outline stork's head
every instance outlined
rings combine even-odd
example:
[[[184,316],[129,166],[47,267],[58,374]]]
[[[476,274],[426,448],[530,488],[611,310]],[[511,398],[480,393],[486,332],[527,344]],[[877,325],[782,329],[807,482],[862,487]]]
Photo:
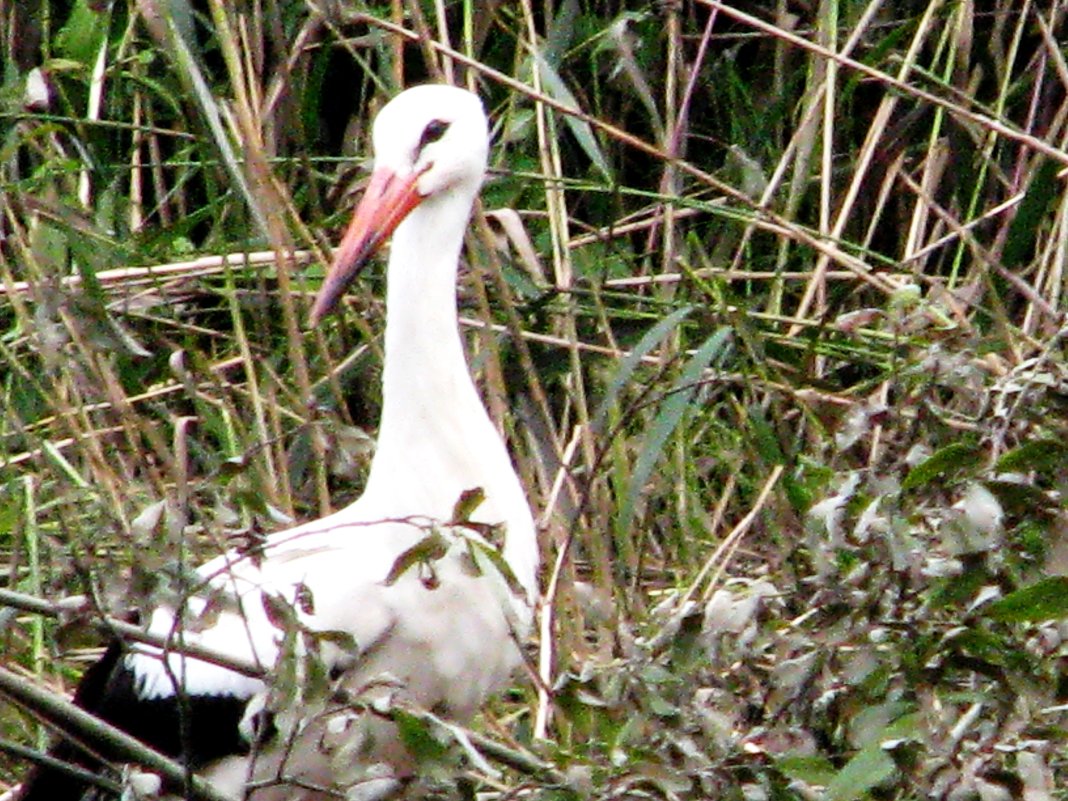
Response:
[[[367,189],[341,242],[311,312],[309,323],[313,326],[335,306],[340,296],[362,268],[408,214],[421,203],[453,195],[468,198],[475,193],[483,178],[488,157],[488,131],[485,113],[478,97],[466,90],[444,85],[422,85],[404,91],[382,108],[375,121],[373,130],[374,168]]]

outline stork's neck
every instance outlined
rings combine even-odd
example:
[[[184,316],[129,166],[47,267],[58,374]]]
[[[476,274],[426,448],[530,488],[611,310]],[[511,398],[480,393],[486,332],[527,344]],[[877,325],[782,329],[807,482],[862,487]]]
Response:
[[[459,256],[473,201],[473,193],[455,190],[429,198],[413,210],[397,229],[392,239],[387,275],[387,305],[383,386],[383,415],[379,439],[389,435],[394,425],[410,426],[414,420],[404,412],[412,412],[414,404],[423,407],[422,399],[432,392],[445,390],[458,383],[477,401],[466,363],[459,334],[456,307],[456,286]],[[453,410],[430,402],[424,410],[448,416]]]
[[[389,259],[382,416],[375,457],[361,505],[389,516],[429,516],[448,521],[463,491],[481,487],[486,499],[471,517],[481,522],[506,525],[505,557],[532,596],[537,559],[537,547],[529,505],[501,437],[490,420],[470,376],[459,331],[456,308],[457,264],[476,189],[463,192],[455,190],[427,199],[395,230]]]

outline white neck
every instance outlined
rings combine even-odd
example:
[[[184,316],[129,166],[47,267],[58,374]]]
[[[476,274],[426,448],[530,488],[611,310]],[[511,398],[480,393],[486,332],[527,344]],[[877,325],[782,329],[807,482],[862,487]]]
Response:
[[[397,229],[393,237],[388,266],[387,314],[383,384],[383,411],[375,456],[362,503],[388,516],[425,515],[448,521],[463,490],[482,488],[486,498],[471,519],[506,526],[504,557],[533,598],[537,560],[537,544],[528,503],[503,442],[479,398],[468,369],[459,332],[456,308],[457,265],[463,238],[477,187],[458,187],[426,199]]]

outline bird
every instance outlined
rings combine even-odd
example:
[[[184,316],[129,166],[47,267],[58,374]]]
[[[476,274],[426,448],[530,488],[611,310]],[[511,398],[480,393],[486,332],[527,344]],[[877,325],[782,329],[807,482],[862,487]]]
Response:
[[[271,534],[257,547],[229,550],[197,568],[197,588],[184,602],[154,609],[147,632],[172,638],[176,648],[165,651],[153,644],[113,642],[75,692],[75,703],[188,765],[226,796],[259,800],[336,798],[338,790],[356,798],[385,796],[416,769],[393,723],[364,704],[338,703],[337,698],[403,699],[459,723],[468,720],[519,670],[537,596],[538,542],[530,504],[501,435],[485,409],[468,368],[457,318],[456,287],[463,238],[488,165],[488,120],[478,95],[456,86],[429,84],[407,88],[382,107],[372,128],[374,162],[367,188],[334,255],[309,315],[309,326],[319,326],[377,251],[389,240],[381,418],[365,489],[355,502],[320,519]],[[85,797],[86,786],[76,780],[38,765],[23,785],[19,801],[64,801]],[[272,682],[271,676],[309,677],[289,669],[312,657],[333,690],[326,700],[288,709],[294,690]],[[180,652],[184,643],[264,667],[265,679]],[[71,760],[94,768],[100,765],[82,754]]]

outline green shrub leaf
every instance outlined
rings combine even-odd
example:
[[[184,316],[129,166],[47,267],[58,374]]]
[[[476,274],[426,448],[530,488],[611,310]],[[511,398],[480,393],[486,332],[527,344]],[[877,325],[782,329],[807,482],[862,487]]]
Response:
[[[1037,622],[1068,617],[1068,576],[1055,576],[1016,591],[984,608],[985,615],[996,620],[1007,622]]]

